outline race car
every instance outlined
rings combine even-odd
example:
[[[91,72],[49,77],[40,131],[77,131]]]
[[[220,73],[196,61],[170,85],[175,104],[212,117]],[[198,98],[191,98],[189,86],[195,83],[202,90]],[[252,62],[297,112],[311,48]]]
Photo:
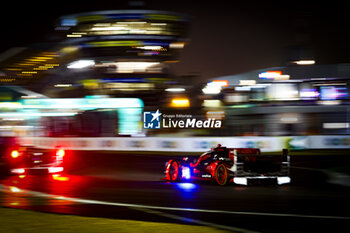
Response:
[[[63,165],[64,157],[66,153],[64,149],[58,148],[54,150],[50,150],[31,147],[16,146],[9,149],[5,157],[5,161],[9,170],[13,174],[20,174],[18,175],[29,173],[29,174],[56,173],[61,173],[64,169]]]
[[[215,181],[220,185],[225,185],[230,182],[240,185],[247,185],[260,183],[265,184],[276,184],[280,185],[290,183],[291,179],[289,175],[289,167],[290,161],[288,151],[287,149],[283,149],[281,155],[261,155],[260,149],[254,148],[229,148],[223,147],[219,144],[216,148],[212,148],[211,150],[204,153],[198,158],[192,159],[188,157],[183,157],[183,159],[171,159],[166,163],[165,170],[165,180],[173,182],[191,180],[211,180]]]

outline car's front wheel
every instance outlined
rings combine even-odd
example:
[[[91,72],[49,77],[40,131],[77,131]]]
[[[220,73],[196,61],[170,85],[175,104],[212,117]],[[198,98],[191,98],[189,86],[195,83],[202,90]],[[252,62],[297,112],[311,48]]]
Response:
[[[178,162],[174,160],[172,160],[169,169],[169,179],[172,181],[179,181],[180,177],[180,167],[179,162]]]
[[[228,173],[226,168],[224,164],[220,163],[219,163],[216,168],[215,171],[215,178],[217,182],[219,185],[223,185],[227,184],[228,178]]]

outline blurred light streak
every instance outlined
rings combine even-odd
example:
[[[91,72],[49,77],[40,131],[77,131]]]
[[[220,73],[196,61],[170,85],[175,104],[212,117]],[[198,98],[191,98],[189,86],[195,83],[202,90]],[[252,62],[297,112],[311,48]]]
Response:
[[[21,117],[26,118],[35,117],[52,116],[52,117],[59,116],[73,116],[77,114],[76,112],[39,112],[37,113],[33,112],[27,113],[29,112],[14,112],[12,113],[0,113],[0,117],[4,118],[5,117]],[[27,127],[29,127],[28,125]]]
[[[13,186],[12,186],[11,185],[10,190],[12,192],[14,192],[17,193],[22,191],[18,188]]]
[[[206,87],[202,89],[202,92],[205,94],[219,94],[221,91],[221,87],[215,87],[217,86],[212,87],[210,86],[206,86]]]
[[[188,107],[190,106],[190,102],[189,99],[185,98],[175,98],[173,99],[172,99],[171,103],[171,107]]]
[[[55,84],[54,87],[70,87],[73,85],[71,84]]]
[[[211,85],[223,87],[227,87],[228,85],[228,80],[214,80],[208,83],[209,86],[211,86]]]
[[[298,65],[314,65],[315,64],[315,60],[298,60],[300,61],[296,61],[292,62]]]
[[[341,103],[341,101],[337,100],[330,100],[326,101],[318,101],[318,104],[323,105],[340,105]]]
[[[323,123],[323,128],[328,129],[334,129],[349,128],[350,126],[350,124],[348,123]]]
[[[300,93],[300,97],[303,99],[311,99],[318,98],[320,94],[317,90],[318,89],[313,88],[315,89],[302,89]]]
[[[170,92],[184,92],[185,90],[185,88],[168,88],[166,89],[165,90],[165,91]]]
[[[22,104],[17,102],[0,102],[0,108],[16,109],[21,108],[22,108]]]
[[[321,100],[330,100],[343,99],[348,97],[349,95],[347,87],[343,86],[345,83],[338,83],[340,84],[336,85],[332,84],[332,86],[321,86],[320,89],[320,96]],[[340,88],[338,85],[341,85]]]
[[[142,100],[137,98],[52,98],[50,99],[26,99],[22,100],[24,108],[31,109],[87,109],[108,108],[112,109],[117,108],[142,108],[143,104]],[[75,112],[70,114],[76,114]]]
[[[117,73],[126,73],[143,72],[149,72],[147,69],[160,64],[160,62],[118,62],[116,63],[117,69]],[[159,72],[161,70],[154,70],[155,72]]]
[[[265,71],[267,72],[263,72],[258,75],[260,79],[265,79],[282,80],[287,80],[291,77],[288,75],[284,75],[283,76],[282,71]]]
[[[40,96],[30,95],[28,96],[21,96],[22,99],[28,99],[37,98]]]
[[[239,82],[239,85],[255,85],[256,84],[256,80],[239,80],[240,84]]]
[[[298,94],[299,94],[298,90],[297,85],[293,84],[288,84],[281,83],[277,84],[274,84],[270,86],[269,87],[267,90],[268,97],[269,99],[284,100],[298,100],[299,98]]]
[[[67,68],[72,69],[80,69],[89,67],[95,65],[95,61],[91,60],[77,60],[79,61],[75,61],[69,64],[68,64]]]
[[[184,48],[185,44],[184,42],[173,42],[169,44],[169,48],[178,49]]]
[[[207,84],[202,90],[203,93],[206,94],[219,94],[221,91],[222,87],[227,87],[228,85],[228,80],[214,80],[212,81],[207,83]]]
[[[62,167],[49,167],[48,170],[49,173],[56,173],[61,172],[65,169]]]
[[[252,87],[250,86],[237,86],[236,88],[235,86],[235,91],[250,91]]]
[[[52,177],[53,180],[62,181],[68,181],[69,179],[69,177],[63,176],[62,176],[59,174],[53,174]]]
[[[160,50],[161,50],[164,48],[161,46],[138,46],[140,47],[135,47],[137,48],[147,50],[157,50],[155,51]]]
[[[220,107],[222,104],[223,103],[219,100],[204,100],[202,106],[205,107]]]
[[[297,123],[298,122],[298,118],[296,117],[283,117],[279,120],[281,120],[281,122],[285,123],[289,123],[289,124],[293,123]]]
[[[223,111],[207,111],[206,114],[206,118],[208,118],[209,120],[209,118],[213,119],[222,120],[225,116],[225,112]]]
[[[12,173],[21,174],[25,173],[25,169],[19,168],[15,169],[11,169],[11,171]]]

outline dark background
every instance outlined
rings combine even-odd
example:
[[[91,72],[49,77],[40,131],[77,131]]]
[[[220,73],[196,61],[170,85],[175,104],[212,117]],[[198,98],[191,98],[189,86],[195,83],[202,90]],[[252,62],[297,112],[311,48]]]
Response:
[[[350,59],[350,40],[349,27],[350,19],[346,2],[328,1],[311,2],[301,1],[193,1],[145,0],[142,9],[169,10],[188,14],[193,16],[189,34],[190,43],[182,52],[179,63],[173,66],[176,74],[181,75],[196,74],[205,79],[225,75],[235,74],[261,68],[285,65],[292,51],[307,51],[312,54],[317,64],[340,63],[347,63]],[[55,19],[63,15],[89,11],[130,9],[128,1],[116,1],[25,1],[10,1],[2,2],[0,18],[1,28],[0,51],[2,52],[12,47],[25,46],[32,43],[43,42],[52,39],[51,34],[54,30]]]

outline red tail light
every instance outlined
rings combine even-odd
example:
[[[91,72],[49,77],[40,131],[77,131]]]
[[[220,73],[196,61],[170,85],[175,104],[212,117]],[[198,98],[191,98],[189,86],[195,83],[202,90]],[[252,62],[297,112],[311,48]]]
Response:
[[[60,150],[57,150],[56,155],[60,157],[64,157],[65,153],[66,152],[62,149],[58,149]]]
[[[11,157],[14,158],[18,158],[20,154],[19,153],[17,150],[13,150],[11,153]]]

